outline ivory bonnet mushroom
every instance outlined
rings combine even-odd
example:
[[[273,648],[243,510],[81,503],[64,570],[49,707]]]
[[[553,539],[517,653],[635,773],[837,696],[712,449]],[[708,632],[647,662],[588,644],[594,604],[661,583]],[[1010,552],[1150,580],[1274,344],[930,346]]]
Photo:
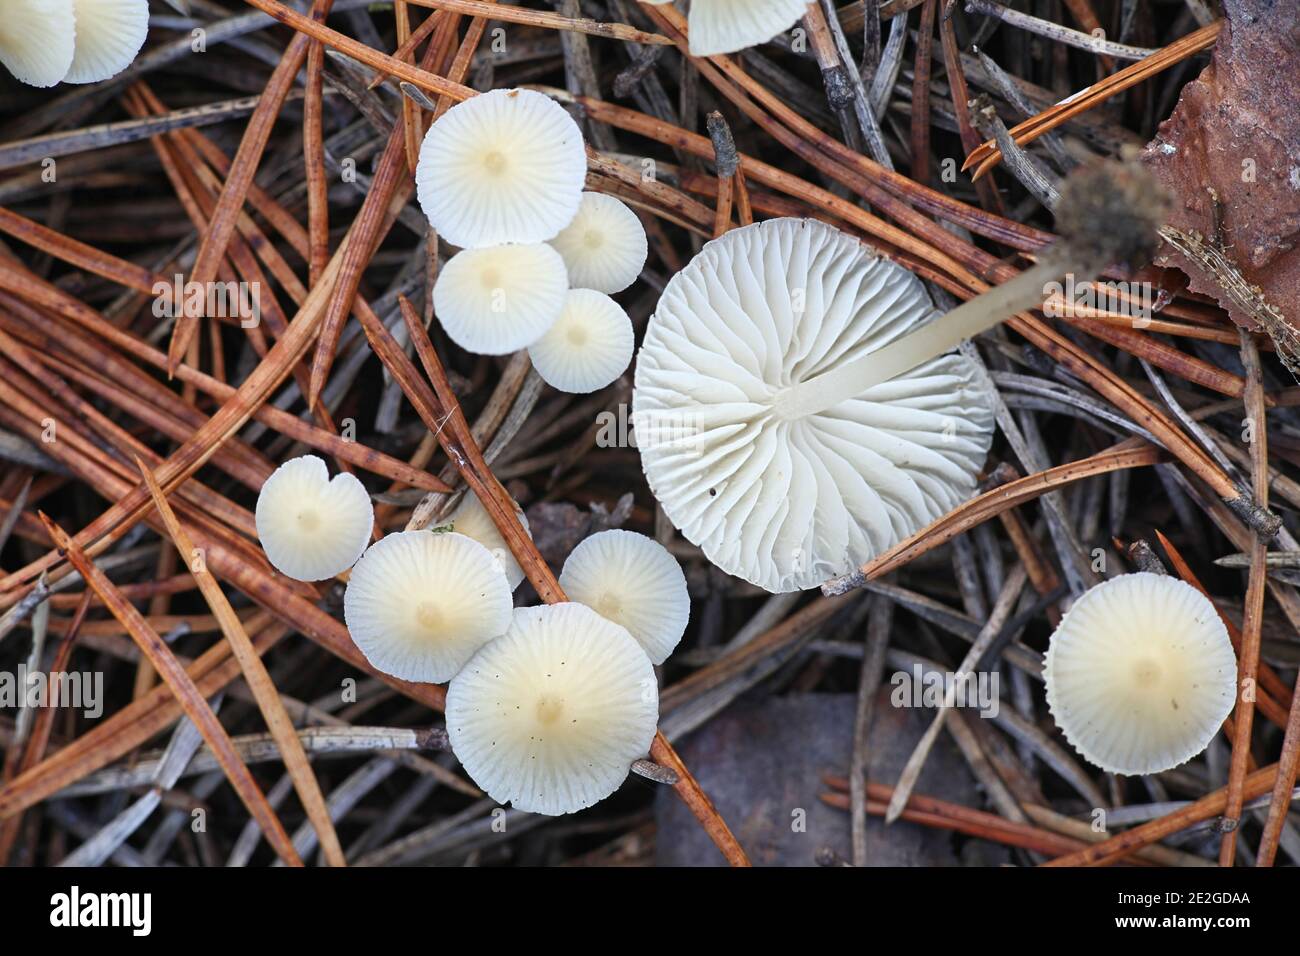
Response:
[[[543,380],[558,390],[573,393],[589,393],[609,385],[627,369],[634,351],[634,334],[631,321],[626,312],[608,295],[588,289],[571,289],[568,293],[560,317],[542,337],[530,345],[528,351],[534,367]]]
[[[676,559],[658,542],[644,535],[620,529],[611,529],[586,537],[566,559],[559,581],[561,587],[572,600],[590,607],[603,617],[623,626],[643,648],[653,664],[663,664],[681,638],[689,620],[690,600],[685,577]]]
[[[460,347],[477,354],[502,355],[527,347],[544,335],[561,315],[568,293],[568,281],[562,258],[550,245],[539,243],[461,250],[443,266],[435,283],[433,294],[436,315],[447,334]]]
[[[688,16],[689,48],[692,55],[703,56],[733,52],[765,42],[793,26],[806,11],[807,4],[798,0],[693,0]],[[667,3],[672,0],[645,0],[653,4]]]
[[[305,581],[317,581],[333,577],[353,566],[369,543],[374,521],[374,510],[369,494],[353,474],[340,473],[330,479],[325,462],[319,457],[307,455],[283,463],[269,476],[260,490],[255,511],[255,520],[258,536],[269,561],[278,570],[292,578]]]
[[[1047,700],[1054,719],[1073,747],[1089,761],[1109,772],[1132,775],[1156,773],[1180,765],[1205,749],[1233,709],[1238,665],[1225,627],[1214,605],[1191,585],[1166,575],[1140,572],[1118,576],[1090,589],[1073,604],[1050,639],[1044,670]]]
[[[575,218],[549,243],[559,251],[565,262],[571,286],[610,294],[622,291],[635,281],[644,265],[648,254],[647,236],[640,220],[630,208],[617,198],[597,192],[584,192]]]
[[[472,489],[467,489],[456,509],[446,519],[452,530],[476,541],[489,551],[504,574],[512,592],[522,581],[525,574],[488,512]],[[525,532],[531,533],[526,515],[519,511],[517,516]]]
[[[627,631],[578,603],[516,609],[508,632],[479,651],[450,683],[446,700],[446,724],[453,750],[474,782],[494,799],[524,811],[556,815],[582,810],[613,793],[627,776],[632,762],[648,754],[658,719],[658,687],[649,659]]]
[[[72,0],[12,0],[6,4],[0,19],[0,61],[17,79],[29,85],[50,88],[60,82],[67,73],[73,61],[75,45],[74,9]]]
[[[344,598],[344,618],[354,642],[374,667],[393,676],[412,681],[439,682],[451,679],[480,647],[507,631],[512,609],[511,590],[494,557],[478,542],[455,532],[407,531],[387,535],[366,551],[351,573]]]
[[[147,0],[74,0],[76,37],[74,57],[63,81],[78,84],[93,83],[114,76],[130,65],[143,45],[148,31],[149,12]]]
[[[854,238],[816,220],[781,218],[735,229],[712,241],[668,283],[648,326],[637,361],[633,401],[635,433],[648,483],[672,523],[722,569],[774,593],[809,588],[856,567],[969,498],[990,444],[994,419],[990,399],[969,359],[955,353],[934,358],[887,382],[866,385],[835,373],[938,316],[921,282],[908,270],[876,255]]]
[[[532,243],[553,239],[573,218],[579,206],[587,167],[585,148],[579,127],[564,109],[544,94],[524,89],[501,89],[484,92],[452,107],[431,126],[422,144],[416,170],[417,198],[429,221],[446,242],[469,249],[511,242]]]

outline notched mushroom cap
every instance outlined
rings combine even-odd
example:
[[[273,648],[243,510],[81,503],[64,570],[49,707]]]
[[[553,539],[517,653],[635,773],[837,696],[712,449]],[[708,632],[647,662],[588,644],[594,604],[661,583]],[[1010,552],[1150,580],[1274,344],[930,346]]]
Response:
[[[648,253],[647,236],[639,218],[628,206],[616,198],[602,193],[586,192],[582,197],[576,216],[551,242],[564,259],[572,287],[612,294],[627,288],[636,280],[644,266]]]
[[[568,282],[562,258],[550,245],[539,243],[464,250],[453,256],[441,269],[434,287],[434,309],[447,335],[460,347],[477,354],[502,355],[527,347],[544,335],[559,317],[566,301]]]
[[[586,808],[612,794],[628,775],[631,762],[648,754],[659,715],[657,683],[649,659],[627,631],[578,603],[516,609],[508,632],[479,651],[449,685],[446,701],[446,724],[453,750],[474,782],[496,800],[529,812],[558,815]]]
[[[634,335],[631,321],[624,309],[607,295],[588,289],[573,289],[568,292],[560,317],[542,337],[528,347],[529,355],[539,375],[554,388],[571,393],[589,393],[609,385],[627,369],[634,351]]]
[[[474,540],[486,548],[496,561],[512,591],[517,588],[525,576],[524,572],[487,511],[473,490],[466,490],[461,501],[444,523],[451,525],[451,530]],[[531,535],[526,515],[519,511],[517,516],[524,530]]]
[[[360,481],[350,473],[339,473],[331,480],[324,460],[312,455],[306,455],[286,462],[276,469],[263,484],[256,504],[255,519],[258,536],[269,561],[280,572],[296,580],[315,581],[331,578],[353,566],[367,546],[373,528],[374,512],[370,496]]]
[[[648,483],[672,523],[722,569],[775,593],[809,588],[853,569],[963,502],[972,494],[992,437],[994,418],[990,399],[969,359],[952,352],[810,415],[796,410],[814,406],[824,376],[939,316],[918,278],[845,234],[818,221],[786,218],[734,229],[709,244],[669,282],[648,325],[635,372],[634,426]]]
[[[505,632],[510,623],[512,604],[511,591],[495,559],[480,543],[455,532],[410,531],[389,534],[366,551],[351,573],[344,598],[344,619],[354,642],[376,669],[408,681],[439,682],[450,680],[480,647]]]
[[[1052,715],[1072,746],[1086,759],[1108,772],[1131,775],[1150,774],[1176,767],[1205,749],[1234,707],[1237,663],[1225,626],[1211,602],[1192,586],[1169,576],[1140,571],[1118,577],[1092,588],[1076,601],[1052,635],[1045,661],[1046,696]]]
[[[64,78],[64,82],[80,84],[99,82],[115,75],[130,66],[143,45],[147,36],[149,13],[147,0],[74,0],[76,25],[75,52],[70,68]]]
[[[682,637],[689,619],[690,601],[685,577],[676,559],[654,539],[631,531],[615,529],[591,535],[576,547],[565,562],[558,582],[569,598],[591,608],[603,617],[624,627],[642,647],[654,665],[663,664]]]
[[[510,243],[534,243],[551,239],[570,223],[578,208],[586,174],[586,150],[578,126],[563,108],[542,93],[522,89],[501,89],[482,93],[452,107],[430,127],[422,145],[416,171],[418,201],[430,222],[448,244],[470,248]]]
[[[38,87],[53,87],[66,76],[73,61],[75,46],[74,10],[72,0],[11,0],[4,5],[0,21],[0,61],[21,82]]]

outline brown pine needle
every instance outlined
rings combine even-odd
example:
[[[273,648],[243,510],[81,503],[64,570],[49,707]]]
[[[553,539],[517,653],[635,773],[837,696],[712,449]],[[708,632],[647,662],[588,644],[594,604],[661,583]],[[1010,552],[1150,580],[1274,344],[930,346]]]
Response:
[[[137,457],[136,465],[182,561],[187,565],[229,643],[268,727],[280,750],[286,769],[291,777],[304,809],[318,836],[325,859],[330,866],[346,866],[346,861],[325,800],[292,721],[284,707],[270,675],[220,586],[206,567],[202,554],[184,530],[149,468]]]
[[[1109,98],[1213,45],[1222,27],[1220,20],[1183,37],[1147,58],[1134,63],[1015,126],[1009,131],[1014,141],[1021,147]],[[972,178],[977,181],[1002,159],[1002,155],[993,140],[988,140],[968,155],[962,167],[962,171],[978,166]]]
[[[204,697],[162,638],[151,628],[137,609],[121,596],[114,584],[65,532],[42,512],[37,513],[61,553],[95,592],[101,601],[122,624],[169,688],[187,717],[192,721],[212,751],[227,778],[277,854],[288,866],[303,865],[285,830]]]
[[[663,35],[644,31],[623,23],[602,22],[585,18],[572,18],[553,13],[472,0],[405,0],[406,3],[497,21],[555,30],[568,31],[646,45],[671,45],[673,41]]]

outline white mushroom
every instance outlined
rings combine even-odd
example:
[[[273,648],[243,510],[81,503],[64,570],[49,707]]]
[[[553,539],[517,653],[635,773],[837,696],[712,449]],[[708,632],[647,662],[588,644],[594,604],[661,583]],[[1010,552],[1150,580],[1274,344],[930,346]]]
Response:
[[[651,538],[631,531],[614,529],[591,535],[576,547],[565,562],[559,581],[561,587],[570,599],[590,607],[603,617],[624,627],[642,647],[654,665],[663,664],[682,637],[689,619],[690,601],[685,577],[676,559],[661,545]]]
[[[688,17],[689,49],[694,56],[708,56],[733,52],[766,42],[793,26],[806,12],[807,4],[801,0],[692,0]],[[653,4],[668,3],[672,0],[644,0]]]
[[[52,87],[63,79],[72,65],[75,49],[75,26],[72,0],[8,0],[0,17],[0,62],[21,82],[38,87]]]
[[[279,571],[292,578],[305,581],[316,581],[334,577],[354,565],[369,543],[375,514],[370,496],[360,481],[351,473],[339,473],[330,479],[325,462],[319,457],[307,455],[284,462],[263,483],[256,503],[255,520],[258,536],[269,561]]]
[[[586,153],[580,130],[568,113],[546,95],[526,89],[500,89],[480,94],[452,107],[430,127],[421,147],[416,173],[418,200],[430,222],[445,241],[460,247],[484,247],[510,242],[533,243],[552,239],[572,220],[578,208],[586,174]]]
[[[149,12],[147,0],[74,0],[76,28],[75,53],[64,82],[81,84],[98,82],[118,74],[130,65],[145,42],[148,29]]]
[[[435,311],[447,335],[458,345],[470,352],[491,355],[507,354],[529,346],[545,334],[558,319],[567,299],[568,281],[562,258],[549,244],[537,243],[464,250],[453,256],[441,269],[433,289]]]
[[[992,403],[969,360],[958,354],[943,355],[887,382],[834,395],[828,406],[820,385],[826,376],[939,317],[919,280],[904,268],[877,256],[855,239],[815,220],[777,219],[732,230],[710,243],[668,283],[647,330],[635,371],[634,427],[648,483],[674,525],[722,569],[775,593],[808,588],[854,568],[958,505],[972,494],[993,433]]]
[[[1109,772],[1132,775],[1151,774],[1178,766],[1205,749],[1233,709],[1237,671],[1235,655],[1225,627],[1212,602],[1189,584],[1165,575],[1140,572],[1113,578],[1091,589],[1074,603],[1051,637],[1044,670],[1047,700],[1053,717],[1073,747],[1089,761]]]
[[[565,261],[571,286],[610,294],[622,291],[637,279],[646,261],[648,250],[646,233],[637,215],[619,199],[602,193],[585,192],[574,220],[550,242],[560,253]]]
[[[467,536],[482,545],[491,553],[505,577],[511,590],[516,589],[526,575],[484,506],[472,490],[466,490],[462,500],[446,521],[454,532]],[[526,516],[520,511],[517,516],[524,530],[531,534]]]
[[[407,531],[387,535],[366,551],[351,573],[344,598],[344,619],[354,642],[375,668],[400,679],[437,683],[451,679],[480,647],[508,630],[512,609],[511,591],[495,559],[480,543],[455,532]]]
[[[632,761],[646,756],[654,736],[658,713],[657,683],[649,660],[627,631],[578,603],[516,609],[508,632],[475,655],[449,685],[446,701],[446,724],[453,750],[474,782],[496,800],[526,811],[556,816],[589,807],[614,792],[628,775]]]
[[[568,292],[560,317],[543,336],[527,349],[533,364],[541,378],[556,389],[571,393],[589,393],[609,385],[627,369],[634,351],[634,335],[631,321],[626,312],[608,295],[588,289],[573,289]]]

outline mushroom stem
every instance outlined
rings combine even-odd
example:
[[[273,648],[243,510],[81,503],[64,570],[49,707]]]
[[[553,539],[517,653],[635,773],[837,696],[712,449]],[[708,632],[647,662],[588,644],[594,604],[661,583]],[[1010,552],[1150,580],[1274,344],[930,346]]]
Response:
[[[941,318],[879,349],[818,376],[785,389],[774,398],[774,406],[779,416],[789,420],[819,413],[860,395],[869,388],[887,381],[955,348],[963,341],[991,328],[1017,312],[1040,305],[1046,296],[1045,285],[1066,273],[1074,272],[1077,282],[1091,281],[1099,270],[1089,269],[1081,263],[1050,256],[1013,279],[967,301]]]

